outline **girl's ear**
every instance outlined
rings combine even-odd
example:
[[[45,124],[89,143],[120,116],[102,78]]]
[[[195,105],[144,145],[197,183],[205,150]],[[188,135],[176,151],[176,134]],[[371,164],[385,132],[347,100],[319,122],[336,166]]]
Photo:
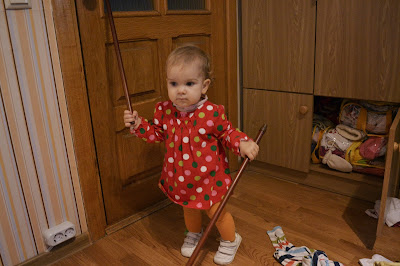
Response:
[[[206,94],[206,93],[208,90],[209,86],[211,82],[211,81],[210,79],[206,79],[205,81],[204,79],[202,90],[202,94]]]

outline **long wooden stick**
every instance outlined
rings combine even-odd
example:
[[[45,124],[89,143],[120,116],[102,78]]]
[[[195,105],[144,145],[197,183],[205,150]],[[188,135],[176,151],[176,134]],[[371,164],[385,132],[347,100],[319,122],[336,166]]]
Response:
[[[118,65],[120,72],[122,82],[125,95],[127,107],[131,113],[132,109],[128,88],[125,73],[122,60],[119,44],[117,37],[114,21],[109,0],[105,0],[107,12],[108,19],[110,24],[112,35],[114,43],[114,46],[117,58]]]
[[[214,226],[227,202],[239,180],[241,176],[249,161],[248,157],[243,162],[232,184],[228,190],[224,198],[218,208],[207,227],[204,232],[195,249],[192,255],[186,265],[189,266],[189,265],[193,265],[198,256],[198,255],[208,236],[213,226]],[[258,145],[260,141],[265,132],[266,132],[267,126],[265,123],[260,129],[255,141]]]

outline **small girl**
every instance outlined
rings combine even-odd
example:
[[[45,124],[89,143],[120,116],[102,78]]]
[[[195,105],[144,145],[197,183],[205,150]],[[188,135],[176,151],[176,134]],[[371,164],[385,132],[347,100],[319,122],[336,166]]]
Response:
[[[223,106],[214,104],[209,101],[206,93],[210,85],[210,62],[208,57],[199,47],[189,45],[177,48],[169,56],[167,60],[167,77],[169,101],[156,103],[153,121],[151,122],[139,116],[136,110],[132,112],[125,110],[124,115],[125,126],[130,127],[132,133],[150,143],[164,141],[166,149],[162,173],[159,183],[160,188],[170,200],[177,204],[183,206],[184,219],[188,232],[181,248],[182,256],[190,257],[202,235],[202,209],[211,219],[232,182],[227,158],[223,146],[230,148],[236,155],[247,156],[251,161],[257,156],[259,149],[258,145],[245,134],[232,127],[225,114]],[[241,237],[236,231],[232,215],[224,210],[215,224],[221,236],[220,246],[214,257],[214,262],[221,265],[225,265],[231,263],[241,242]]]

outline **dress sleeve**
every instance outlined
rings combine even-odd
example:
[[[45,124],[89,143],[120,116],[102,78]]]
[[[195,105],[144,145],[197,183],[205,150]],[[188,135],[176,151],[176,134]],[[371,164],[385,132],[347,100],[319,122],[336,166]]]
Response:
[[[148,120],[142,117],[141,118],[141,123],[137,129],[131,130],[131,133],[149,143],[158,143],[163,141],[164,139],[164,133],[162,124],[163,110],[163,106],[161,102],[158,102],[155,107],[153,120]]]
[[[214,136],[218,138],[225,147],[229,149],[235,154],[240,156],[240,152],[239,147],[240,141],[248,141],[250,138],[246,134],[242,132],[238,129],[233,127],[231,123],[227,118],[224,109],[224,105],[219,105],[214,113]]]

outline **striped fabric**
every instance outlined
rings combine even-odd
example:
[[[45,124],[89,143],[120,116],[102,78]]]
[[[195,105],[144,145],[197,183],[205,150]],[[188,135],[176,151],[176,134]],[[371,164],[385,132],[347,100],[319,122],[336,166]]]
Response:
[[[266,231],[275,249],[274,256],[279,263],[286,266],[344,266],[340,263],[335,261],[330,261],[324,251],[311,249],[305,246],[297,247],[291,243],[287,241],[285,234],[280,226],[275,226],[271,231]]]
[[[51,0],[32,0],[32,9],[22,10],[5,10],[3,0],[0,1],[0,169],[0,265],[14,265],[45,252],[47,248],[42,237],[42,231],[68,220],[76,225],[77,235],[87,231],[85,216],[73,149],[60,67],[58,59],[57,48],[51,10]]]

